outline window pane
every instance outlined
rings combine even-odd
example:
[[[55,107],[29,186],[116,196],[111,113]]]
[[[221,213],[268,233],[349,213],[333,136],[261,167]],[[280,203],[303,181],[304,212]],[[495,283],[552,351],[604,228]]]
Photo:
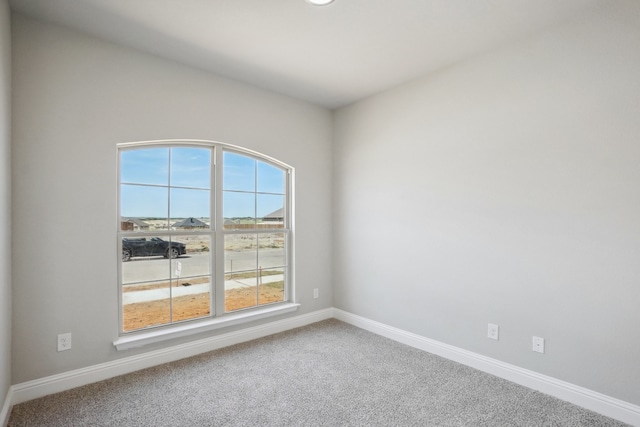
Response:
[[[170,266],[166,259],[160,257],[134,258],[127,262],[123,262],[122,267],[122,282],[124,285],[138,283],[144,283],[156,281],[169,280],[170,274]],[[128,250],[123,244],[123,253]]]
[[[269,194],[257,194],[257,218],[265,222],[272,223],[275,228],[278,224],[282,224],[284,220],[284,196],[273,195]]]
[[[285,237],[284,233],[270,233],[268,234],[260,234],[258,238],[258,267],[264,269],[275,267],[281,267],[286,266],[285,241]]]
[[[223,213],[226,229],[232,229],[255,228],[255,193],[243,193],[224,191],[223,196]]]
[[[260,277],[258,287],[258,305],[284,301],[284,285],[285,271],[281,267],[280,269],[260,269]]]
[[[173,252],[184,253],[185,248],[182,243],[177,241],[171,242],[169,237],[165,236],[156,236],[152,237],[134,237],[122,239],[122,280],[123,284],[168,280],[170,277],[170,270],[171,266],[166,257]]]
[[[246,191],[255,192],[255,178],[256,160],[249,157],[229,152],[224,152],[223,159],[224,164],[223,179],[223,190],[229,190]]]
[[[123,308],[123,329],[125,332],[163,324],[170,322],[171,312],[170,306],[171,302],[170,297],[171,289],[168,281],[153,283],[141,285],[123,286],[122,292]]]
[[[168,185],[169,148],[144,148],[146,149],[128,150],[121,151],[120,171],[121,177],[120,181],[124,183],[150,184],[157,185]]]
[[[121,187],[121,220],[124,222],[131,218],[147,219],[154,218],[167,218],[168,210],[168,188],[122,184]],[[131,231],[137,231],[136,227],[133,225]],[[145,224],[139,225],[144,228]]]
[[[257,306],[258,297],[257,296],[257,288],[255,284],[255,270],[254,272],[253,285],[249,286],[245,286],[236,284],[230,287],[225,286],[225,312],[229,312],[233,311]]]
[[[171,186],[194,187],[208,189],[211,187],[211,150],[204,148],[178,147],[171,149]]]
[[[234,273],[257,269],[257,238],[256,234],[233,234],[225,236],[225,274],[231,274],[230,279],[237,278]]]
[[[174,237],[174,241],[185,245],[185,253],[171,259],[171,277],[174,279],[178,278],[188,280],[189,278],[206,275],[210,275],[212,270],[210,260],[211,258],[210,249],[212,245],[210,236],[204,235],[195,235],[193,236],[178,236]],[[190,286],[185,281],[180,286]]]
[[[172,227],[179,229],[202,229],[209,228],[208,222],[210,214],[210,190],[199,190],[189,189],[171,188],[170,211],[170,217],[172,221]]]
[[[257,305],[257,273],[256,268],[257,264],[257,236],[254,234],[240,234],[238,235],[229,235],[225,236],[225,311],[231,311]]]
[[[207,235],[197,235],[195,236],[182,236],[178,238],[186,247],[186,254],[171,260],[172,294],[172,322],[191,319],[211,315],[211,294],[212,290],[211,279],[211,238]]]
[[[284,194],[285,182],[285,174],[284,170],[270,164],[258,160],[257,165],[257,191],[271,193]]]
[[[210,276],[202,276],[200,277],[192,277],[188,279],[177,279],[174,283],[172,290],[172,322],[198,318],[207,316],[211,314],[211,289]]]

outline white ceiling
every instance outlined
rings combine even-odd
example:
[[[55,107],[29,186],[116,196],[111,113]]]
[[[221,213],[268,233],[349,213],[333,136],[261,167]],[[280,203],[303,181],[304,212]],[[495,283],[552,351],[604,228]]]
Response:
[[[313,6],[302,0],[10,0],[13,9],[37,18],[50,21],[115,42],[330,108],[342,106],[478,54],[533,34],[565,21],[608,0],[338,0],[326,7]]]

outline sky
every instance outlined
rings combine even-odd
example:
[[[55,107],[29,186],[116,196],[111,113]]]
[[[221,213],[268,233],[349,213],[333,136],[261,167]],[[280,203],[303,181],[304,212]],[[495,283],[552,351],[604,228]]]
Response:
[[[122,217],[157,218],[182,218],[190,217],[203,218],[210,218],[211,179],[213,150],[206,147],[162,147],[150,148],[146,147],[120,151],[120,208]],[[225,218],[264,216],[284,206],[285,171],[277,166],[241,154],[225,151],[223,155],[223,209]]]

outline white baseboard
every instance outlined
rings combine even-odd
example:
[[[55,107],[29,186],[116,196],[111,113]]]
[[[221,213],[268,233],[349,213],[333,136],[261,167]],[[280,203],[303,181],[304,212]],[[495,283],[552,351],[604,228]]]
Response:
[[[374,333],[421,350],[446,358],[541,392],[609,417],[636,426],[640,426],[640,406],[634,405],[585,388],[490,358],[396,328],[334,308],[333,316],[337,319]]]
[[[333,309],[330,308],[277,321],[195,341],[116,360],[47,377],[18,384],[11,387],[7,400],[9,411],[12,405],[55,393],[147,368],[193,356],[217,349],[263,337],[328,319],[333,317]],[[6,402],[2,413],[3,415],[7,405]]]

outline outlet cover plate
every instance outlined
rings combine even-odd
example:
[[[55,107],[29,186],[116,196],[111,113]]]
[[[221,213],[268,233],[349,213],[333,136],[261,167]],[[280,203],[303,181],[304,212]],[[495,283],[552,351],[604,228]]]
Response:
[[[58,337],[58,345],[57,350],[58,352],[63,351],[70,350],[71,348],[71,333],[67,333],[63,334],[59,334]]]
[[[540,353],[544,353],[544,338],[533,336],[532,345],[532,351]]]
[[[496,340],[499,340],[499,326],[494,324],[489,323],[488,326],[488,338]]]

